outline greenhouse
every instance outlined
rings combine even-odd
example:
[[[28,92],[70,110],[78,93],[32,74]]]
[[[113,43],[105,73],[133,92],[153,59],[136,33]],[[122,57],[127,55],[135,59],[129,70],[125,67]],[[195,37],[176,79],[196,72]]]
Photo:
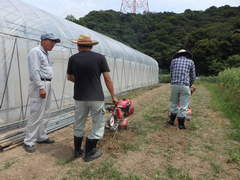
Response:
[[[106,58],[110,68],[110,74],[113,82],[116,95],[136,89],[150,86],[158,83],[158,63],[152,58],[117,41],[106,36],[54,15],[27,4],[20,0],[1,0],[0,3],[0,83],[0,130],[4,129],[11,129],[11,124],[17,123],[25,125],[30,112],[29,106],[28,87],[29,81],[27,59],[28,54],[31,49],[39,44],[41,34],[46,33],[53,33],[55,37],[61,39],[61,43],[57,44],[49,54],[54,64],[54,74],[52,82],[53,87],[52,110],[52,118],[59,121],[63,119],[69,119],[70,115],[66,113],[73,110],[73,83],[66,80],[66,71],[69,57],[77,52],[77,45],[69,41],[72,39],[78,39],[79,34],[86,34],[90,35],[92,39],[98,41],[98,45],[93,47],[93,51],[103,54]],[[105,85],[103,84],[105,99],[109,98],[109,94]]]

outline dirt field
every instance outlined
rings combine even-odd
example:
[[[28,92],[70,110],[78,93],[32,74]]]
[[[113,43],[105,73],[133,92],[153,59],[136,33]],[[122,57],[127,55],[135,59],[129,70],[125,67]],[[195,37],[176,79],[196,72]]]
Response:
[[[137,124],[139,129],[119,130],[115,133],[106,129],[103,140],[99,142],[98,147],[103,153],[102,157],[88,163],[84,162],[83,157],[72,159],[73,147],[73,130],[71,125],[49,134],[49,138],[57,141],[53,144],[35,144],[35,153],[28,153],[20,146],[0,153],[0,180],[14,180],[45,179],[43,180],[62,179],[230,179],[240,179],[240,165],[233,161],[229,153],[232,149],[240,147],[239,142],[228,140],[227,135],[230,131],[230,124],[228,119],[222,118],[221,112],[218,112],[212,108],[211,99],[211,95],[203,85],[196,85],[197,89],[194,93],[191,99],[191,105],[193,113],[191,122],[186,122],[188,130],[178,130],[176,121],[174,127],[167,125],[169,104],[170,84],[159,84],[156,86],[139,91],[135,91],[125,96],[133,101],[132,103],[135,108],[135,112],[131,119],[132,122]],[[85,138],[89,134],[91,126],[91,118],[87,123]]]

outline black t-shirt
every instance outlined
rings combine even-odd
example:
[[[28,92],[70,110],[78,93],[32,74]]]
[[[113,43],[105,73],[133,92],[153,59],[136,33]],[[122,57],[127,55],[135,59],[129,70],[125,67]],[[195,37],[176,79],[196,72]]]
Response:
[[[104,96],[102,87],[100,79],[101,73],[110,71],[106,60],[104,56],[98,53],[91,51],[83,51],[74,55],[69,58],[67,73],[70,75],[73,74],[74,76],[75,83],[74,84],[74,99],[80,101],[104,101]]]

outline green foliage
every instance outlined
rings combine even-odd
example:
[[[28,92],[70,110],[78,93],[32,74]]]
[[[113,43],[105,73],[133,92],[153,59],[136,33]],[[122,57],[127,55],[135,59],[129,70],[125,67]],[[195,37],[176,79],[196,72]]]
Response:
[[[169,70],[165,69],[163,69],[159,68],[159,75],[165,75],[170,73]]]
[[[6,162],[4,165],[4,168],[7,169],[11,167],[12,165],[16,163],[16,161],[14,160],[10,162]]]
[[[225,61],[224,62],[225,66],[230,68],[233,67],[240,67],[240,55],[232,55],[234,56],[229,56],[227,60]]]
[[[213,6],[203,11],[193,11],[189,9],[179,14],[172,12],[155,13],[147,12],[140,14],[126,13],[116,12],[112,10],[102,11],[92,11],[84,17],[77,19],[70,14],[66,19],[108,36],[119,41],[152,57],[158,62],[161,69],[165,69],[169,71],[170,64],[172,59],[172,55],[182,48],[191,51],[193,54],[194,60],[196,67],[197,75],[216,75],[221,71],[228,67],[237,67],[231,63],[232,59],[228,61],[229,57],[240,56],[240,8],[226,5],[218,8]]]
[[[142,178],[140,176],[129,174],[131,175],[127,176],[121,172],[115,167],[114,166],[114,162],[112,161],[105,161],[101,166],[100,168],[96,169],[94,169],[94,164],[92,163],[84,168],[84,169],[79,172],[79,178],[82,179],[120,179],[118,180],[130,179],[137,180]]]
[[[240,67],[236,68],[233,68],[224,70],[224,71],[219,73],[218,77],[218,81],[220,84],[221,85],[228,88],[233,92],[231,93],[240,93]],[[238,60],[240,60],[240,56],[236,57],[233,57],[229,58],[229,61],[235,61],[232,59],[238,58]]]
[[[240,148],[237,148],[230,150],[229,154],[231,158],[231,159],[228,160],[229,164],[231,162],[235,162],[239,164],[240,166]]]
[[[56,163],[56,165],[63,165],[71,163],[74,159],[75,158],[72,158],[67,160],[59,159]]]
[[[213,83],[217,83],[218,82],[218,78],[213,76],[214,77],[198,77],[196,81],[195,80],[194,84],[200,84],[202,82]]]
[[[225,88],[217,84],[211,84],[209,83],[205,85],[209,91],[210,89],[213,99],[212,108],[214,108],[217,110],[223,111],[226,117],[230,119],[233,131],[229,134],[229,137],[237,141],[240,141],[240,123],[239,119],[240,115],[240,107],[239,103],[240,101],[240,97],[239,93],[237,94],[232,94],[230,89]]]
[[[167,170],[167,174],[168,178],[172,179],[178,174],[181,172],[181,169],[174,168],[171,164],[167,164],[169,165],[166,165]]]
[[[224,170],[221,166],[221,164],[219,165],[212,162],[210,162],[210,164],[212,168],[216,174],[220,173],[221,171],[225,171]]]
[[[139,150],[139,144],[135,142],[136,143],[132,142],[134,143],[124,143],[123,146],[124,151],[126,154],[128,150],[137,151]]]
[[[171,79],[170,75],[162,75],[160,76],[159,77],[159,82],[162,83],[171,83]]]

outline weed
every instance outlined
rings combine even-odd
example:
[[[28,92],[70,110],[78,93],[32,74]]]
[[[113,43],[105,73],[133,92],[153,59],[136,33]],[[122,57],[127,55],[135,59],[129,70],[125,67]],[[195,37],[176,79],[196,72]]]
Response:
[[[178,174],[181,170],[180,170],[176,168],[172,167],[172,165],[168,164],[167,167],[167,172],[166,172],[168,177],[172,179]]]
[[[151,86],[147,89],[152,90],[153,90],[153,87]]]
[[[135,175],[128,175],[130,176],[126,176],[122,179],[127,180],[140,180],[141,178],[141,176]]]
[[[194,179],[189,176],[189,173],[183,173],[179,175],[178,178],[180,180],[191,180]]]
[[[34,180],[37,176],[37,173],[34,173],[33,176],[32,180],[33,178]]]
[[[230,138],[240,142],[240,123],[239,119],[240,115],[240,106],[239,104],[240,100],[240,96],[238,95],[233,95],[230,90],[220,86],[216,84],[205,84],[205,85],[210,92],[211,90],[212,98],[213,100],[211,104],[212,104],[211,108],[212,108],[223,111],[225,116],[230,119],[233,130],[232,133],[229,134]]]
[[[210,164],[216,174],[217,174],[224,171],[224,170],[221,166],[221,165],[222,164],[218,165],[212,162],[210,162]]]
[[[71,169],[68,169],[67,172],[67,174],[72,175],[72,173]]]
[[[6,162],[4,166],[4,169],[8,169],[9,168],[14,164],[17,162],[14,160],[10,162]]]
[[[74,158],[72,158],[68,160],[59,159],[56,163],[56,165],[63,165],[68,164],[72,162],[73,162]]]
[[[139,145],[140,144],[136,142],[130,143],[124,142],[123,147],[125,153],[127,153],[128,150],[137,151],[139,151],[140,150]]]
[[[156,169],[156,173],[155,171],[154,176],[153,174],[151,179],[154,180],[161,180],[165,178],[162,177],[161,170],[160,169]]]
[[[188,147],[183,150],[186,152],[190,152],[191,148],[193,145],[190,143],[188,143]]]
[[[152,141],[151,139],[145,137],[143,140],[144,144],[150,145]]]
[[[91,170],[94,166],[94,163],[89,164],[91,165],[85,166],[85,168],[81,170],[80,169],[79,176],[80,178],[91,179],[92,175],[93,177],[93,172],[92,174]]]
[[[143,128],[140,128],[138,131],[137,130],[135,134],[138,136],[146,136],[148,132],[148,130]],[[141,121],[140,123],[140,127],[143,127],[143,123]]]
[[[213,151],[216,151],[212,146],[208,145],[204,145],[205,149]]]
[[[96,169],[94,169],[94,163],[91,163],[91,164],[87,166],[82,170],[77,174],[79,174],[79,178],[84,179],[120,179],[118,180],[125,179],[137,180],[141,179],[141,177],[137,175],[133,175],[131,174],[128,176],[124,176],[122,172],[119,172],[114,166],[114,162],[112,161],[106,161],[102,163],[100,168]]]
[[[196,130],[197,130],[196,124],[193,120],[190,124],[189,122],[188,128],[193,131]]]
[[[227,69],[222,72],[219,73],[218,78],[218,82],[223,86],[229,88],[232,93],[239,93],[240,91],[240,80],[239,82],[240,76],[240,67],[237,68]]]
[[[240,148],[237,148],[233,149],[229,151],[229,154],[230,156],[232,158],[227,161],[228,163],[233,162],[235,162],[239,164],[240,166]]]
[[[171,83],[171,79],[170,75],[162,75],[160,76],[159,77],[159,82],[162,83]]]

